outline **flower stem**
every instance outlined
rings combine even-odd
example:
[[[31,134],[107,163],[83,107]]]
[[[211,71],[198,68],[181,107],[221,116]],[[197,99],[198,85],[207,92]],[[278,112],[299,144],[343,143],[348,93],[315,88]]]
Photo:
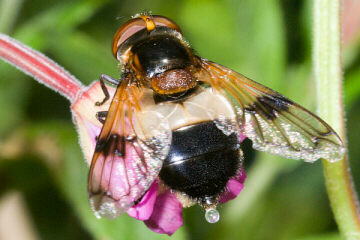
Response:
[[[313,55],[314,73],[317,91],[318,111],[319,115],[331,125],[344,141],[346,140],[345,123],[344,119],[342,73],[341,46],[341,0],[315,0],[313,16],[314,48]],[[358,207],[359,206],[353,184],[347,157],[346,155],[341,161],[333,163],[323,160],[324,171],[326,186],[331,205],[339,229],[345,239],[360,239],[360,215]]]
[[[83,85],[73,76],[57,64],[42,54],[30,48],[6,35],[0,33],[0,58],[15,66],[15,67],[33,77],[39,82],[60,93],[73,103],[83,88]]]

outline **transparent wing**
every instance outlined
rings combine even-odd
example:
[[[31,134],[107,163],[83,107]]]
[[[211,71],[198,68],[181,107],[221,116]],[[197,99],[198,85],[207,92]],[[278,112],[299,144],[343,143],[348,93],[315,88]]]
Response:
[[[88,180],[88,188],[90,204],[96,216],[101,217],[114,218],[123,213],[144,195],[152,183],[157,177],[161,169],[163,161],[167,154],[171,140],[171,131],[167,124],[162,121],[162,117],[155,114],[147,113],[147,116],[158,122],[156,126],[147,123],[148,119],[142,118],[141,108],[138,103],[137,98],[141,93],[141,89],[135,86],[129,84],[129,80],[124,78],[118,87],[110,106],[107,117],[97,141],[95,152],[92,159]],[[134,130],[135,123],[142,131],[139,137]],[[140,126],[147,124],[146,129]]]
[[[218,91],[222,91],[224,95],[229,96],[229,99],[235,107],[237,114],[237,120],[242,133],[252,141],[254,149],[271,153],[294,159],[304,159],[305,161],[312,162],[320,158],[324,158],[332,162],[343,158],[345,150],[342,141],[332,128],[321,119],[312,113],[278,93],[235,72],[218,64],[203,59],[199,59],[202,68],[199,75],[199,79],[209,83],[212,87]]]

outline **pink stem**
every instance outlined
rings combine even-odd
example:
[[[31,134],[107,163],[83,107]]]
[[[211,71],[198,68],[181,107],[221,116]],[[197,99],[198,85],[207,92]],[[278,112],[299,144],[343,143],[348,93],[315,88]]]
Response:
[[[76,100],[77,96],[84,87],[82,83],[60,66],[39,52],[38,52],[10,37],[0,33],[0,57],[4,60],[37,80],[37,81],[58,92],[67,98],[72,103]]]

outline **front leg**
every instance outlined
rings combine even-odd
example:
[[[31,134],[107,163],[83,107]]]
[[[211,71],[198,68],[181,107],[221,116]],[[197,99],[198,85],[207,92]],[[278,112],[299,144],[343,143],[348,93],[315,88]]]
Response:
[[[120,82],[120,80],[115,79],[105,74],[102,74],[99,79],[102,90],[105,96],[103,100],[100,103],[99,101],[95,103],[96,106],[100,106],[104,104],[108,99],[109,101],[110,96],[108,91],[105,85],[105,81],[109,83],[114,85],[118,85]]]

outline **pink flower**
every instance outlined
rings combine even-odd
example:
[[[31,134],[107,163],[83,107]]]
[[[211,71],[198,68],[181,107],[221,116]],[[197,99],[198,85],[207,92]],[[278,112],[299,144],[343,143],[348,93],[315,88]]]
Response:
[[[182,213],[183,206],[175,194],[169,189],[163,186],[159,181],[155,181],[146,193],[138,203],[127,211],[128,215],[134,218],[145,222],[148,228],[155,232],[171,235],[183,224]],[[107,110],[108,106],[95,107],[94,103],[103,97],[100,85],[97,81],[89,87],[81,94],[76,102],[72,106],[73,114],[75,123],[78,127],[80,142],[86,158],[90,165],[92,154],[96,143],[96,139],[101,129],[101,123],[94,117],[97,111]],[[242,168],[241,168],[236,176],[230,179],[227,184],[225,190],[220,196],[219,203],[223,204],[230,200],[234,199],[240,193],[244,186],[246,175]],[[110,89],[110,94],[114,94],[114,89]],[[122,185],[119,181],[117,185]],[[241,137],[241,141],[245,139]]]
[[[0,57],[24,72],[33,77],[39,82],[60,93],[70,100],[74,123],[77,127],[80,143],[87,163],[90,164],[96,143],[96,139],[101,130],[102,125],[95,117],[97,112],[107,110],[110,103],[95,107],[95,103],[104,97],[99,82],[96,82],[87,87],[83,86],[77,79],[57,64],[40,53],[3,34],[0,34]],[[126,211],[130,216],[144,222],[148,228],[155,232],[171,235],[183,224],[182,211],[183,205],[175,193],[163,185],[159,179],[156,179],[139,202],[132,202],[130,208]],[[219,197],[218,201],[223,204],[237,196],[243,188],[246,175],[241,167],[236,176],[229,180],[224,191]],[[110,191],[121,188],[121,184],[118,181],[111,185]],[[114,94],[115,88],[108,88],[110,95]],[[241,136],[239,140],[241,141],[245,138]],[[130,158],[125,161],[133,160]]]

